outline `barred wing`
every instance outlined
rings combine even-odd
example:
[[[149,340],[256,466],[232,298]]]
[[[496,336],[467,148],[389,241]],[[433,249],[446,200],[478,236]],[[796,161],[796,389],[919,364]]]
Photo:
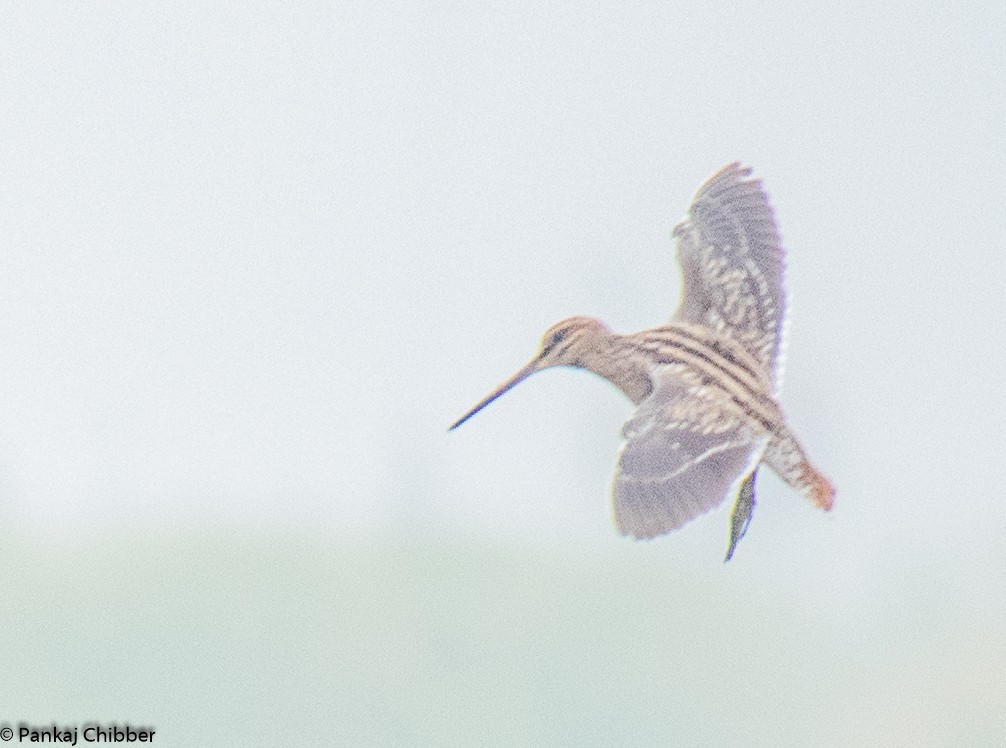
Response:
[[[678,242],[678,256],[683,276],[682,300],[672,319],[706,326],[725,333],[742,344],[769,373],[776,387],[776,369],[781,366],[782,338],[786,309],[784,286],[784,253],[770,204],[759,180],[749,179],[751,170],[733,162],[707,180],[696,193],[687,218],[674,229]]]
[[[708,387],[687,384],[673,367],[667,366],[658,371],[654,378],[654,391],[639,407],[623,429],[625,439],[613,483],[613,499],[615,520],[620,532],[639,538],[651,538],[678,528],[720,504],[726,497],[735,495],[742,480],[750,474],[760,459],[765,446],[765,437],[753,432],[739,413],[724,406]]]

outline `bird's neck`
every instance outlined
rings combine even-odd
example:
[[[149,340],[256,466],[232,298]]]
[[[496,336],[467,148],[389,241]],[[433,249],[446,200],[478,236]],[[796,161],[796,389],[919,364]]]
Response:
[[[572,365],[586,369],[606,379],[620,389],[636,406],[652,392],[651,364],[646,356],[641,355],[630,337],[609,332],[601,343],[593,345],[579,353]]]

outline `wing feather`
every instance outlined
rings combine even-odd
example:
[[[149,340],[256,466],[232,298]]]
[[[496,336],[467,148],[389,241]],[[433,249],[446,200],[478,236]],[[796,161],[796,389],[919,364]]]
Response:
[[[682,298],[673,320],[706,326],[725,332],[740,343],[764,366],[777,386],[782,360],[786,307],[784,287],[784,253],[771,206],[759,180],[750,179],[751,170],[733,162],[713,175],[697,191],[686,219],[674,231],[678,241],[678,255],[683,277]]]
[[[655,375],[655,390],[639,407],[623,429],[626,442],[621,450],[613,484],[613,505],[616,524],[621,532],[639,538],[651,538],[678,528],[720,504],[727,497],[735,494],[740,483],[757,465],[765,445],[765,438],[751,430],[742,418],[723,409],[710,400],[704,388],[692,386],[680,380],[669,366]]]

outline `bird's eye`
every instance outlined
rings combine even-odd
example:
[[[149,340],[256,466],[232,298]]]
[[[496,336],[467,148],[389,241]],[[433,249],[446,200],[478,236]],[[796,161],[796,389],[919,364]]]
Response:
[[[566,334],[566,330],[556,330],[549,338],[544,347],[544,351],[546,352],[550,351],[564,339]]]

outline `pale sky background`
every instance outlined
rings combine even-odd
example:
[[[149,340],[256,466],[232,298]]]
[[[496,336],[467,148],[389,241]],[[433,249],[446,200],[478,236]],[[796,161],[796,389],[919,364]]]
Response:
[[[534,579],[563,569],[611,603],[603,611],[668,639],[585,638],[595,650],[663,663],[691,620],[688,666],[668,674],[680,731],[661,727],[662,708],[612,708],[600,730],[594,700],[546,692],[539,705],[555,721],[526,719],[506,743],[607,742],[603,735],[704,744],[982,743],[1006,732],[1006,490],[1002,481],[1006,383],[1006,9],[998,3],[573,4],[109,3],[23,5],[0,16],[0,509],[12,583],[29,599],[33,572],[77,590],[106,577],[73,578],[80,564],[135,569],[144,541],[271,544],[274,533],[385,569],[357,592],[371,604],[349,630],[333,597],[328,634],[343,642],[395,614],[419,651],[493,594],[492,575],[517,567]],[[661,323],[677,304],[679,279],[670,233],[702,180],[733,159],[752,166],[770,193],[787,249],[790,329],[783,404],[806,450],[838,488],[835,512],[824,516],[763,470],[755,519],[733,562],[724,568],[729,506],[650,544],[621,539],[611,525],[607,490],[629,405],[611,385],[582,372],[554,370],[534,377],[452,434],[446,426],[531,356],[545,327],[570,314],[593,314],[624,333]],[[511,692],[533,687],[536,662],[567,661],[547,643],[578,641],[588,623],[574,595],[528,661],[507,627],[471,623],[477,673],[446,677],[437,663],[329,668],[324,685],[283,672],[318,698],[317,725],[352,724],[344,739],[373,744],[465,744],[472,734],[428,722],[438,705],[477,726],[493,693],[483,673],[516,666]],[[82,631],[61,629],[13,641],[36,690],[0,721],[144,720],[158,724],[166,744],[199,744],[186,706],[154,707],[192,673],[150,667],[149,701],[128,701],[71,656]],[[449,581],[472,586],[471,598],[405,598],[396,559],[402,537]],[[229,669],[246,708],[225,712],[246,726],[260,708],[281,720],[270,690],[292,688],[265,665],[253,675]],[[255,581],[259,603],[278,589],[326,589],[336,560]],[[716,661],[722,688],[695,687],[711,671],[702,653],[723,651],[720,622],[746,633],[743,666]],[[638,612],[619,581],[641,572],[662,583]],[[648,687],[652,672],[624,669],[616,680],[628,694]],[[175,629],[164,645],[136,644],[152,662],[187,640]],[[533,621],[540,603],[516,593],[506,611]],[[23,615],[27,632],[58,615],[42,603]],[[177,582],[185,609],[213,620],[193,590]],[[498,705],[501,726],[539,708]],[[315,674],[328,650],[321,644],[298,667]],[[439,622],[428,631],[407,628],[419,609]],[[582,684],[584,674],[568,663],[557,683]],[[291,703],[292,720],[309,734],[315,722]],[[495,631],[519,653],[484,649]],[[401,672],[404,695],[375,692]],[[353,724],[347,703],[378,710]],[[223,697],[196,689],[210,714]],[[486,695],[459,706],[454,690]],[[805,638],[806,651],[772,648]],[[132,618],[111,623],[128,637]]]

